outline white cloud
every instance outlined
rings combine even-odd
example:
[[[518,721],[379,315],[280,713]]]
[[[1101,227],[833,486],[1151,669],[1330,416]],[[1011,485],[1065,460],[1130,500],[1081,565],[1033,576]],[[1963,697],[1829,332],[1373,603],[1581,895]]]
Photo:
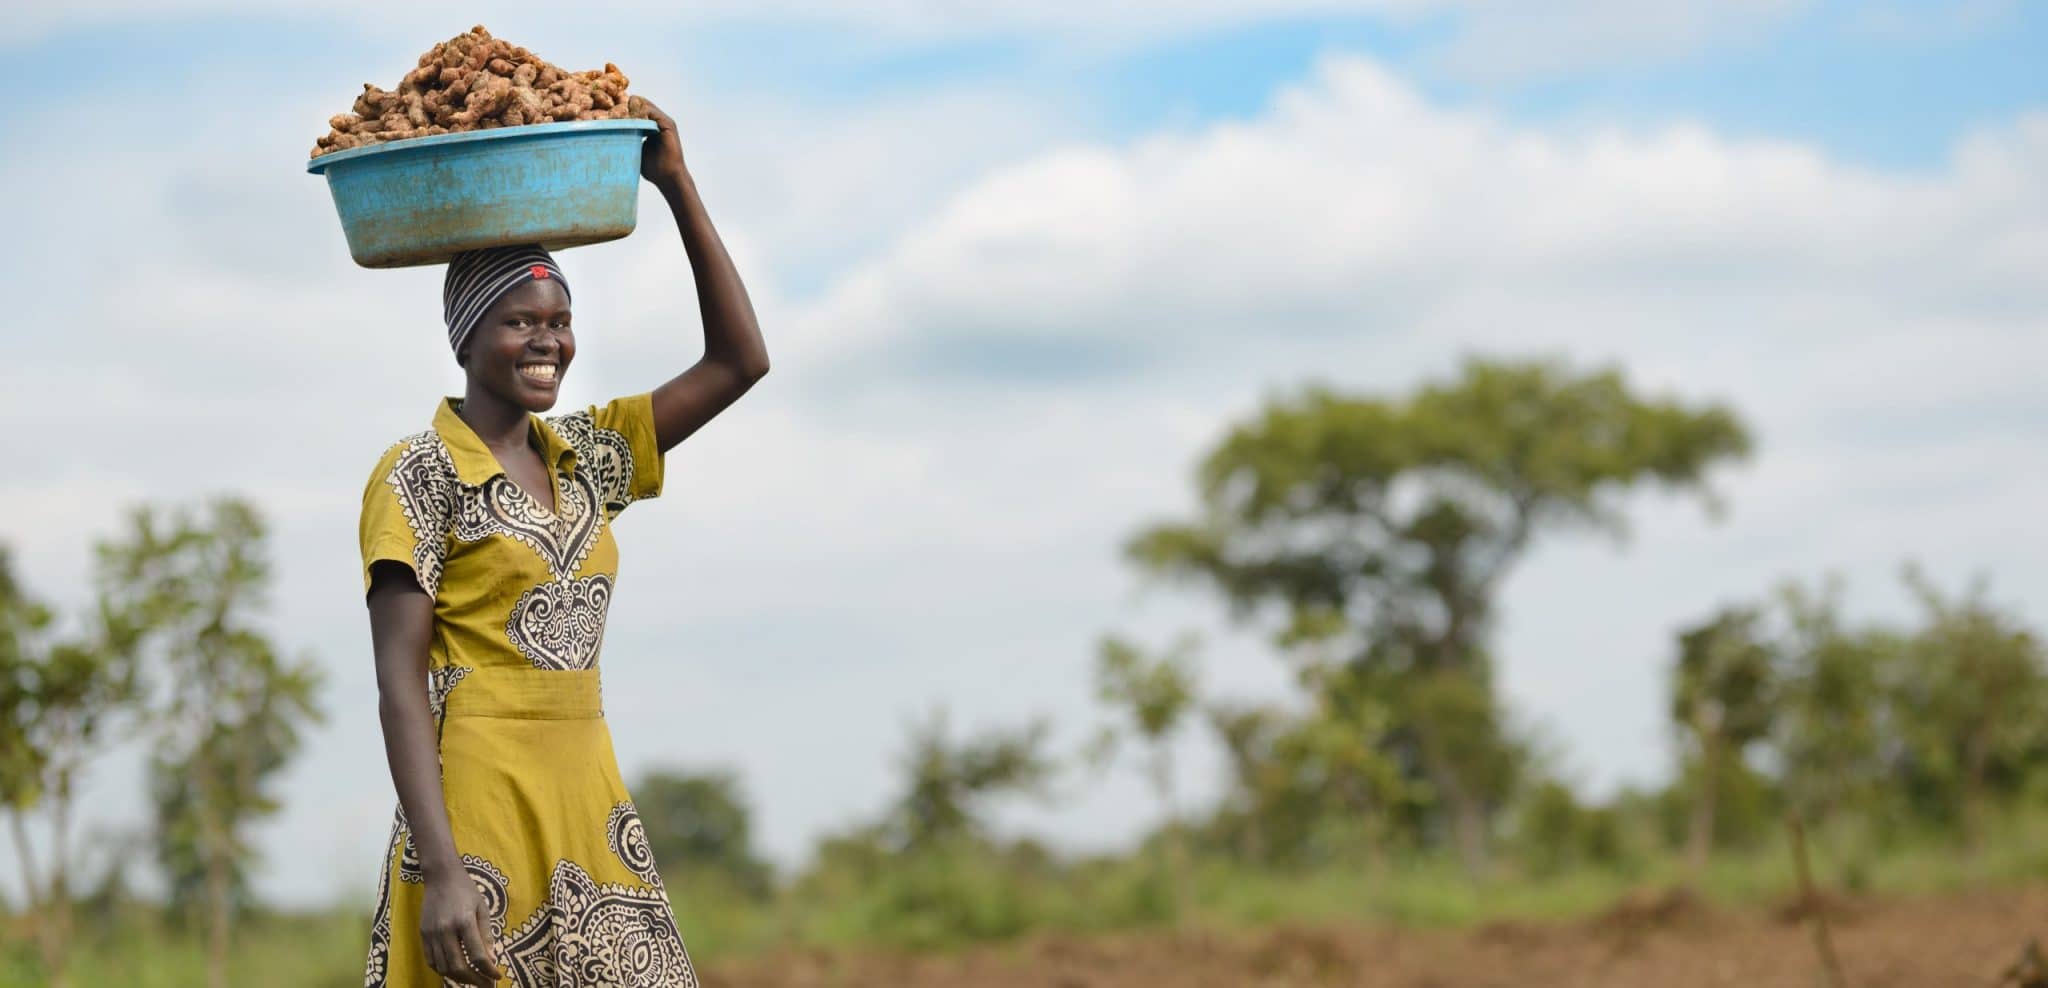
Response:
[[[1455,19],[1455,36],[1441,52],[1447,66],[1467,77],[1500,80],[1572,70],[1594,63],[1682,55],[1702,45],[1737,37],[1808,5],[1812,0],[1568,0],[1543,4],[1500,0],[1130,0],[1108,5],[1080,0],[930,2],[921,0],[711,0],[683,6],[651,0],[617,0],[584,6],[585,16],[575,26],[559,24],[559,6],[526,0],[494,3],[484,20],[506,36],[533,39],[582,35],[596,26],[631,22],[643,27],[740,21],[835,25],[883,42],[917,43],[1008,35],[1057,38],[1081,46],[1121,47],[1253,23],[1323,16],[1374,16],[1402,25],[1438,15]],[[80,0],[16,10],[0,27],[0,44],[35,41],[61,31],[201,15],[294,14],[340,22],[331,6],[296,0]],[[398,0],[361,0],[349,8],[348,29],[415,40],[421,28],[416,5]],[[442,16],[430,35],[460,31],[479,14]]]
[[[1759,459],[1730,477],[1731,517],[1714,528],[1693,507],[1644,499],[1628,551],[1580,542],[1545,544],[1509,587],[1500,647],[1507,690],[1564,738],[1577,766],[1598,784],[1660,772],[1659,673],[1673,626],[1726,598],[1839,565],[1876,592],[1896,557],[1920,555],[1945,576],[1988,568],[2006,597],[2048,614],[2043,529],[2024,520],[2048,492],[2048,473],[2025,466],[2048,418],[2028,373],[2048,358],[2042,266],[2048,259],[2048,117],[2031,117],[1972,137],[1936,175],[1909,178],[1851,166],[1800,143],[1737,141],[1683,121],[1645,130],[1528,127],[1431,103],[1371,61],[1335,58],[1253,120],[1111,146],[1075,143],[1049,113],[1030,140],[1001,153],[931,141],[908,173],[866,143],[983,126],[970,102],[946,98],[887,107],[876,119],[706,113],[700,138],[705,190],[756,291],[779,369],[752,396],[669,458],[670,493],[623,520],[624,570],[607,646],[607,690],[622,764],[728,762],[744,772],[770,846],[789,859],[815,834],[877,809],[888,793],[903,719],[943,702],[962,724],[1056,714],[1071,740],[1095,719],[1086,671],[1095,634],[1128,623],[1154,635],[1209,618],[1206,604],[1169,595],[1135,598],[1114,546],[1138,522],[1187,508],[1186,472],[1206,442],[1272,388],[1311,376],[1358,388],[1404,389],[1470,349],[1621,362],[1643,387],[1733,402],[1761,433]],[[290,779],[263,889],[291,902],[322,899],[342,871],[305,847],[370,868],[389,808],[352,544],[356,493],[380,444],[420,427],[433,396],[456,381],[436,334],[434,273],[350,269],[319,184],[286,168],[246,167],[210,138],[94,165],[56,141],[0,160],[11,187],[105,188],[104,210],[80,222],[75,196],[19,204],[16,228],[43,248],[0,276],[54,332],[27,337],[15,359],[34,371],[0,397],[13,422],[64,410],[63,442],[17,429],[0,446],[10,462],[52,464],[0,480],[0,498],[32,583],[75,598],[86,534],[110,529],[116,502],[225,488],[257,492],[279,521],[278,619],[288,644],[318,648],[331,675],[330,720]],[[641,234],[567,257],[585,333],[571,387],[580,401],[643,387],[696,354],[691,295],[671,230],[650,205]],[[1067,809],[1010,817],[1077,844],[1127,838],[1151,812],[1141,789],[1112,786]],[[1207,669],[1217,691],[1275,695],[1281,671],[1243,639],[1225,638]],[[793,298],[773,277],[793,255],[842,267],[816,297]],[[112,772],[93,796],[110,820],[143,810]],[[304,141],[268,129],[238,138],[282,160]],[[247,219],[196,223],[209,205],[260,211],[281,235]],[[1214,787],[1209,747],[1190,740],[1185,776]],[[112,252],[103,231],[118,225],[130,242],[174,249]],[[788,158],[822,127],[830,155]]]
[[[1436,5],[1429,0],[1201,0],[1170,3],[1159,0],[1132,0],[1111,6],[1063,0],[1032,4],[984,0],[937,4],[916,0],[714,0],[683,7],[655,0],[614,0],[588,9],[649,24],[698,23],[730,18],[807,20],[841,24],[911,38],[974,35],[1005,31],[1051,31],[1066,34],[1167,30],[1302,14],[1395,11]],[[310,16],[331,17],[333,7],[297,0],[80,0],[13,11],[0,30],[0,41],[31,40],[60,30],[129,21],[199,15],[300,13]],[[415,5],[394,0],[365,0],[349,8],[353,22],[392,29],[417,23]],[[528,0],[494,3],[485,22],[560,13],[558,6]]]
[[[1700,400],[1729,400],[1759,430],[1761,455],[1727,482],[1734,514],[1714,527],[1692,506],[1643,501],[1636,540],[1624,556],[1600,544],[1546,546],[1511,584],[1501,645],[1508,689],[1562,734],[1578,767],[1598,784],[1655,776],[1663,768],[1656,688],[1673,627],[1725,599],[1840,566],[1863,580],[1859,593],[1886,595],[1899,559],[1921,557],[1952,577],[1983,568],[2038,615],[2048,598],[2043,526],[2026,524],[2024,504],[2048,494],[2048,473],[2023,466],[2048,417],[2032,374],[2048,356],[2040,266],[2048,262],[2048,116],[2032,116],[1963,141],[1939,175],[1916,178],[1857,168],[1800,143],[1734,140],[1687,122],[1643,130],[1531,128],[1431,104],[1372,62],[1338,58],[1256,120],[1116,147],[1069,146],[993,174],[798,316],[790,329],[818,355],[803,372],[823,382],[882,375],[881,389],[933,395],[931,418],[905,400],[890,408],[834,389],[843,422],[875,417],[959,450],[959,463],[1009,452],[1017,426],[1067,406],[1085,408],[1069,434],[1027,433],[1065,463],[1035,484],[1044,510],[1069,510],[1065,492],[1110,470],[1141,478],[1116,524],[1101,503],[1105,539],[1176,503],[1201,441],[1277,383],[1311,376],[1355,387],[1403,388],[1464,352],[1552,353],[1625,365],[1639,385]],[[1137,356],[1133,372],[1025,383],[992,367],[972,389],[927,379],[922,352],[1013,352],[1019,340]],[[1200,439],[1135,415],[1188,408]],[[1014,489],[998,483],[968,499],[994,506]]]
[[[1797,337],[1869,337],[1870,326],[1813,318],[1867,305],[1876,319],[1991,317],[1990,306],[2023,323],[2036,293],[2026,273],[2040,261],[2044,197],[2034,180],[2048,157],[2048,118],[1967,141],[1940,179],[1903,178],[1844,165],[1803,144],[1731,141],[1692,123],[1641,131],[1556,132],[1510,126],[1487,114],[1428,105],[1399,80],[1366,61],[1330,60],[1315,83],[1283,94],[1263,119],[1113,148],[1072,146],[989,176],[878,261],[855,270],[800,325],[822,345],[846,350],[1015,332],[1085,339],[1141,340],[1161,358],[1309,331],[1388,334],[1440,319],[1479,342],[1606,341],[1611,325],[1686,298],[1685,321],[1717,326],[1714,343],[1778,330],[1789,305],[1803,310]],[[1762,302],[1774,307],[1735,322],[1730,317]],[[1534,334],[1528,324],[1545,319],[1560,325]]]

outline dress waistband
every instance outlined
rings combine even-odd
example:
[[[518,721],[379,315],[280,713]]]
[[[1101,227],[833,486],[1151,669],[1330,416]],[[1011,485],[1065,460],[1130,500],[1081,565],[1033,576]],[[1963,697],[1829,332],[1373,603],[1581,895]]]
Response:
[[[599,669],[561,670],[507,667],[471,668],[451,685],[444,707],[447,717],[473,716],[530,719],[586,719],[603,717]]]

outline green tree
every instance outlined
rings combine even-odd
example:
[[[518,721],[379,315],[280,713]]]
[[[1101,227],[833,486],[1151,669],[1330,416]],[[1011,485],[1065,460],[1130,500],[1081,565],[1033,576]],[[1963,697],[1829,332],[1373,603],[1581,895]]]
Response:
[[[1045,752],[1047,729],[1042,721],[1018,727],[985,727],[960,740],[953,737],[942,710],[911,726],[909,744],[900,759],[904,786],[879,819],[849,827],[819,840],[812,863],[794,880],[790,894],[804,899],[842,902],[838,914],[860,937],[917,948],[1017,935],[1046,912],[1048,899],[1066,894],[1054,886],[1055,865],[1043,849],[1025,840],[1005,845],[990,834],[988,814],[996,800],[1013,795],[1043,795],[1056,767]]]
[[[1551,362],[1502,362],[1473,359],[1454,380],[1427,385],[1406,400],[1345,396],[1316,386],[1268,404],[1259,415],[1233,429],[1203,461],[1197,474],[1203,512],[1194,520],[1154,525],[1130,540],[1127,555],[1150,572],[1196,580],[1219,591],[1241,619],[1275,608],[1282,617],[1277,643],[1290,653],[1373,668],[1390,691],[1399,723],[1392,742],[1430,787],[1442,822],[1471,874],[1484,873],[1492,818],[1515,787],[1515,773],[1526,760],[1509,732],[1493,689],[1488,641],[1500,582],[1542,533],[1582,529],[1621,533],[1623,495],[1645,484],[1704,494],[1708,468],[1746,453],[1747,434],[1729,410],[1641,398],[1614,371],[1579,373]]]
[[[1670,713],[1692,760],[1692,814],[1687,859],[1692,874],[1703,873],[1713,849],[1718,794],[1723,781],[1743,767],[1752,747],[1770,736],[1776,707],[1776,655],[1760,631],[1761,614],[1750,609],[1725,609],[1706,621],[1679,634]]]
[[[296,751],[299,713],[284,717],[261,713],[235,724],[215,724],[191,751],[151,757],[148,774],[155,826],[152,836],[157,863],[167,880],[172,918],[180,925],[203,919],[211,936],[217,909],[231,917],[254,904],[248,878],[255,855],[244,824],[274,813],[281,805],[263,790],[262,783],[282,770]],[[289,702],[293,688],[266,688],[279,702]],[[208,830],[220,820],[230,821],[218,834]]]
[[[2048,749],[2048,679],[2039,638],[1990,602],[1982,582],[1957,599],[1945,596],[1916,568],[1908,567],[1905,580],[1925,613],[1925,624],[1905,640],[1894,708],[1909,759],[1907,773],[1940,796],[1935,803],[1958,808],[1964,835],[1973,848],[1980,846],[1990,804],[2018,792]]]
[[[133,727],[139,707],[139,684],[129,628],[101,610],[84,632],[62,638],[54,636],[55,613],[28,593],[14,574],[10,553],[0,547],[0,799],[7,809],[28,911],[33,917],[39,951],[51,986],[67,985],[66,961],[72,926],[74,873],[83,863],[71,840],[78,783],[88,765]],[[45,811],[49,847],[37,849],[28,825],[31,813]]]
[[[1410,781],[1389,742],[1395,727],[1394,713],[1372,670],[1353,665],[1307,669],[1311,706],[1300,714],[1267,707],[1218,706],[1209,710],[1210,720],[1228,755],[1233,780],[1210,827],[1211,834],[1246,859],[1273,864],[1324,865],[1362,850],[1375,860],[1398,828],[1426,798],[1424,787]]]
[[[1281,803],[1296,792],[1289,784],[1286,767],[1273,758],[1277,738],[1288,722],[1287,714],[1272,707],[1220,704],[1207,710],[1208,721],[1225,751],[1231,782],[1218,806],[1208,831],[1224,848],[1249,861],[1267,862],[1281,856],[1280,848],[1296,849],[1305,841],[1297,834],[1273,832],[1274,821],[1287,822],[1313,816],[1313,811],[1285,811]]]
[[[751,814],[735,775],[725,771],[697,773],[658,769],[644,773],[630,789],[655,860],[664,867],[719,874],[741,893],[755,899],[765,899],[771,890],[771,871],[753,847]]]
[[[1197,690],[1193,656],[1198,644],[1192,636],[1184,636],[1163,652],[1153,657],[1124,639],[1108,636],[1099,645],[1096,681],[1098,698],[1118,712],[1126,722],[1124,729],[1146,747],[1146,773],[1162,809],[1162,865],[1172,885],[1176,911],[1185,904],[1186,839],[1175,795],[1171,742],[1194,705]],[[1104,753],[1111,752],[1119,732],[1105,733]]]
[[[161,667],[164,687],[152,715],[151,789],[156,802],[158,855],[176,892],[197,889],[208,932],[209,983],[223,987],[237,890],[253,853],[248,829],[279,807],[265,789],[297,751],[305,724],[320,717],[314,698],[320,679],[311,659],[286,660],[252,622],[263,605],[270,572],[264,550],[265,526],[255,509],[243,501],[222,497],[197,510],[140,508],[130,518],[126,537],[99,547],[111,609],[141,631],[145,657]]]
[[[951,740],[944,712],[936,712],[922,724],[913,727],[909,747],[901,762],[907,778],[905,790],[894,806],[891,827],[900,850],[914,851],[961,839],[986,838],[985,808],[990,800],[1003,795],[1039,793],[1050,779],[1055,766],[1044,750],[1049,728],[1041,721],[1018,728],[992,728],[959,743]]]
[[[1621,810],[1613,805],[1589,805],[1581,802],[1569,785],[1560,780],[1547,778],[1533,784],[1515,806],[1516,826],[1520,857],[1536,875],[1550,877],[1576,867],[1591,866],[1616,868],[1633,863]]]
[[[1903,638],[1896,630],[1879,626],[1851,627],[1840,614],[1841,582],[1832,578],[1811,589],[1792,583],[1778,591],[1777,602],[1784,626],[1778,646],[1778,707],[1771,744],[1777,755],[1781,787],[1792,809],[1817,828],[1849,810],[1859,819],[1881,823],[1896,818],[1897,801],[1889,753],[1896,750],[1897,719],[1892,710]]]

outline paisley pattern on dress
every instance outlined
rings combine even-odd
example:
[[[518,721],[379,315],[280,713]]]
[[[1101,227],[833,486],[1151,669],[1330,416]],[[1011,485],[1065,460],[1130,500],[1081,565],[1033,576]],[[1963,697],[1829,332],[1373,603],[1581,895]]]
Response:
[[[699,983],[662,889],[596,882],[582,867],[567,859],[559,859],[551,875],[548,898],[510,938],[506,946],[512,982],[522,988],[696,988]]]
[[[479,488],[466,488],[455,509],[454,536],[465,542],[477,542],[493,534],[503,534],[532,548],[546,563],[557,580],[570,579],[596,543],[604,515],[595,509],[598,499],[590,478],[581,471],[564,471],[559,474],[555,510],[550,513],[505,474],[493,476]]]
[[[386,483],[391,486],[414,539],[412,554],[417,578],[423,590],[431,596],[437,591],[446,551],[445,535],[454,506],[457,482],[452,459],[443,441],[436,432],[430,430],[399,441],[404,448],[386,477]]]
[[[365,988],[384,988],[387,980],[391,938],[389,883],[393,870],[401,882],[421,884],[425,881],[401,803],[394,814],[393,830],[384,858],[386,867],[380,877],[377,907],[373,915],[370,946],[365,975]],[[490,918],[489,934],[493,942],[503,937],[508,905],[509,882],[504,872],[488,859],[474,854],[461,854],[461,861],[485,902]],[[397,856],[395,869],[391,865],[394,852]]]
[[[402,803],[395,803],[393,847],[397,853],[396,875],[401,882],[416,884],[423,882],[423,876]],[[388,849],[385,859],[388,865],[392,854]]]
[[[615,516],[632,503],[631,482],[634,472],[630,443],[624,435],[616,430],[596,426],[588,409],[545,419],[555,432],[576,451],[579,471],[589,473],[607,515]]]
[[[422,868],[409,827],[404,821],[402,806],[398,815],[400,823],[400,853],[397,870],[398,879],[402,882],[412,884],[422,884],[424,880]]]
[[[490,918],[489,938],[495,942],[503,936],[508,905],[508,881],[506,875],[492,863],[483,857],[472,854],[461,854],[461,861],[485,902]]]
[[[391,925],[389,887],[392,857],[399,847],[405,829],[402,808],[394,819],[393,826],[384,856],[378,884],[377,903],[374,912],[364,979],[365,988],[385,988],[389,971],[390,937]]]
[[[428,699],[431,713],[437,717],[445,710],[447,699],[459,682],[473,670],[468,666],[448,665],[428,672]]]
[[[632,801],[626,800],[616,804],[610,813],[607,825],[608,842],[615,855],[637,876],[651,885],[662,886],[662,879],[656,866],[644,826]]]
[[[602,640],[613,581],[603,573],[580,579],[560,580],[529,588],[513,606],[505,630],[513,646],[537,669],[578,670],[595,666]]]

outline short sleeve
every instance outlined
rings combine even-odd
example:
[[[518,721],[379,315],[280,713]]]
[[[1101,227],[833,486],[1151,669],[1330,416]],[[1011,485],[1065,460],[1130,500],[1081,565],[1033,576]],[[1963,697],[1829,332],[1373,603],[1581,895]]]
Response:
[[[602,406],[594,406],[546,420],[576,451],[580,470],[588,471],[610,517],[615,517],[634,501],[657,497],[662,491],[665,464],[655,433],[650,392],[615,399]]]
[[[397,562],[412,570],[422,589],[432,596],[437,590],[447,549],[448,518],[453,506],[453,469],[445,450],[431,432],[400,442],[387,450],[371,473],[365,488],[359,530],[365,593],[370,587],[374,564],[383,561]]]

